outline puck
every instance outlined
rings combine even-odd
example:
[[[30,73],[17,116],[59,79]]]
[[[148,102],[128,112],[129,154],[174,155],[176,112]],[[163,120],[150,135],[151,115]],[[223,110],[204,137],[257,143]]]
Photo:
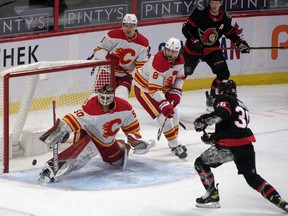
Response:
[[[36,166],[35,165],[37,164],[37,160],[35,158],[32,162],[32,165]]]

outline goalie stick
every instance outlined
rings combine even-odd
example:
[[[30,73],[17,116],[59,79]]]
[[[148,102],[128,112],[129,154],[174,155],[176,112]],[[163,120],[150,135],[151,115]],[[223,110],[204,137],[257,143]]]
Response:
[[[59,168],[59,156],[58,152],[59,153],[58,149],[59,145],[59,141],[57,142],[53,145],[53,170],[55,175],[58,172]],[[54,100],[52,101],[53,111],[53,120],[55,126],[56,120],[56,101]]]

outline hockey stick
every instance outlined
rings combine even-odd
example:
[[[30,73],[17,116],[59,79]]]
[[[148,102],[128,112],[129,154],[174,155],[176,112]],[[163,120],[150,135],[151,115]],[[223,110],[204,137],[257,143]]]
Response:
[[[169,117],[165,117],[165,119],[161,127],[161,128],[158,129],[157,139],[159,142],[162,133],[165,125],[168,118]]]
[[[205,50],[241,50],[241,48],[237,47],[209,47],[205,48]],[[250,47],[250,50],[258,50],[273,49],[288,49],[288,47]]]
[[[159,141],[162,133],[167,120],[167,117],[166,117],[162,126],[160,126],[162,127],[158,129],[157,138],[158,142]],[[180,121],[179,122],[180,126],[185,130],[186,130],[186,126]]]
[[[58,172],[59,168],[59,157],[58,152],[59,142],[56,142],[53,146],[53,170],[55,175]],[[53,111],[53,116],[54,126],[56,122],[56,101],[54,100],[52,101]]]

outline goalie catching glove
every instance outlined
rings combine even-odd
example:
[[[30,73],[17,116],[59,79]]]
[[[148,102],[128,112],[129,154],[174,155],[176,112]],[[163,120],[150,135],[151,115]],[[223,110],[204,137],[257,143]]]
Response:
[[[146,154],[151,148],[155,146],[155,142],[154,140],[144,141],[139,133],[133,133],[135,134],[130,134],[127,136],[128,140],[128,142],[132,147],[134,155],[135,154],[140,154],[138,155]]]

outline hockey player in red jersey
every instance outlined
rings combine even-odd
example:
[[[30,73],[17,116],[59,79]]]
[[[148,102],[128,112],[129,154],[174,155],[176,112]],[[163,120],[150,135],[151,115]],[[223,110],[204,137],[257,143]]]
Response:
[[[149,56],[149,42],[147,38],[137,31],[137,25],[138,21],[135,14],[126,14],[123,19],[122,24],[122,28],[110,30],[103,38],[101,41],[101,44],[96,47],[93,52],[96,59],[104,60],[111,59],[115,64],[116,69],[115,73],[116,77],[116,96],[120,97],[127,100],[131,89],[133,72],[134,70],[143,66],[146,61],[147,63]]]
[[[161,128],[164,124],[163,131],[164,135],[168,141],[168,145],[174,154],[180,158],[185,158],[187,155],[185,146],[179,144],[178,138],[179,128],[179,112],[178,114],[177,106],[180,102],[182,94],[182,88],[184,80],[184,57],[179,53],[181,48],[180,40],[172,37],[166,42],[164,50],[159,51],[152,57],[149,60],[145,65],[137,70],[134,77],[134,89],[136,97],[145,110],[149,113],[152,118],[157,120]]]
[[[59,169],[55,173],[54,166],[54,162],[53,158],[48,161],[40,174],[39,181],[49,182],[62,178],[72,171],[82,167],[91,159],[97,155],[101,155],[103,161],[116,166],[121,166],[125,169],[127,162],[128,153],[131,147],[134,154],[144,154],[148,152],[150,148],[155,145],[155,141],[144,141],[141,136],[139,123],[135,113],[130,104],[125,100],[118,97],[114,97],[114,89],[109,85],[103,85],[100,89],[97,95],[91,98],[79,109],[64,116],[62,120],[58,119],[53,127],[39,138],[50,147],[67,140],[70,133],[74,132],[74,137],[73,144],[65,150],[59,154],[58,158],[59,162]],[[121,140],[117,140],[116,136],[120,129],[122,130],[127,137],[127,143]]]
[[[252,142],[256,141],[252,131],[250,130],[248,126],[250,118],[248,110],[244,103],[237,98],[236,83],[232,80],[223,80],[218,86],[218,93],[213,104],[214,110],[212,113],[202,115],[194,121],[195,130],[198,132],[203,131],[204,133],[201,138],[204,143],[213,145],[202,153],[195,161],[195,168],[206,191],[205,195],[196,199],[196,206],[201,207],[220,208],[219,200],[220,200],[218,191],[211,168],[216,168],[227,162],[234,161],[235,164],[238,170],[238,174],[242,174],[249,186],[257,191],[266,199],[288,213],[288,203],[284,201],[272,185],[271,185],[257,173],[255,162],[255,152]],[[215,124],[215,133],[205,133],[205,127]]]
[[[207,107],[211,107],[217,86],[221,81],[230,78],[230,73],[226,61],[221,50],[211,49],[212,48],[219,48],[220,44],[219,41],[223,35],[237,45],[242,53],[250,53],[250,48],[246,41],[239,36],[236,28],[231,25],[232,19],[221,10],[222,0],[210,0],[210,5],[202,9],[196,8],[187,19],[184,23],[182,28],[182,32],[186,39],[184,48],[185,68],[185,77],[192,75],[198,64],[201,60],[206,62],[216,76],[211,85],[210,94],[206,92],[207,100]]]

